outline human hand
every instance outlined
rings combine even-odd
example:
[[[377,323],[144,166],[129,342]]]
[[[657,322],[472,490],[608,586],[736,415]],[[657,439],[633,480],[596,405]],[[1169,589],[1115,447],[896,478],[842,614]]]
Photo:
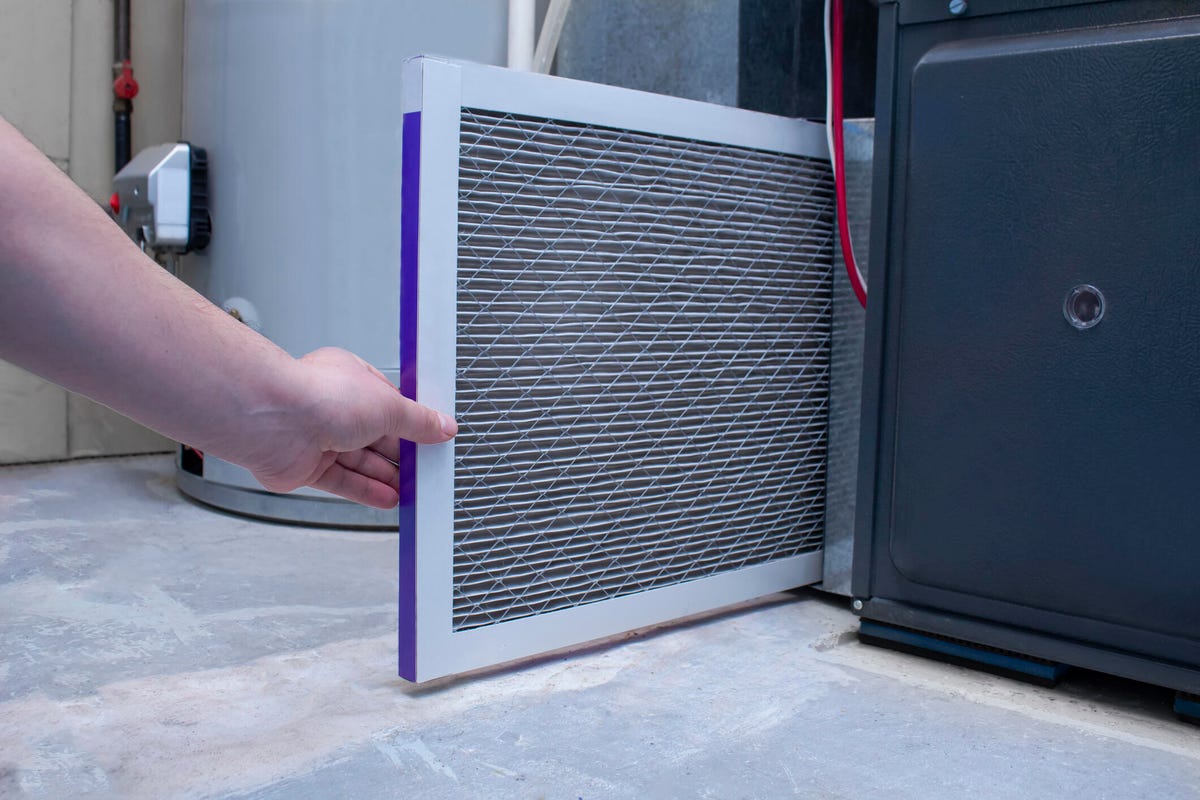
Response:
[[[141,252],[100,207],[7,122],[0,118],[0,357],[95,400],[175,440],[249,469],[267,489],[284,492],[308,485],[375,507],[388,508],[398,503],[398,438],[433,443],[449,440],[458,430],[454,421],[406,399],[376,370],[349,352],[325,348],[298,360],[176,279]],[[136,309],[136,313],[113,313],[113,309]]]
[[[269,491],[286,492],[302,486],[311,486],[369,506],[387,509],[397,505],[399,474],[397,461],[400,438],[421,443],[447,442],[458,430],[453,419],[405,398],[379,371],[354,354],[335,348],[323,348],[296,361],[295,396],[288,399],[289,408],[267,413],[259,430],[262,448],[240,459]]]

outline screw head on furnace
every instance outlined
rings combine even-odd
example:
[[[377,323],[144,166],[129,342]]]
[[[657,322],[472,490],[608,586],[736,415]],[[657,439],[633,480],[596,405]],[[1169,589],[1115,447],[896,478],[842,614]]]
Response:
[[[1073,287],[1068,293],[1063,303],[1063,313],[1069,323],[1078,330],[1085,330],[1095,326],[1101,321],[1105,311],[1105,300],[1103,295],[1097,287],[1089,284],[1084,284]]]

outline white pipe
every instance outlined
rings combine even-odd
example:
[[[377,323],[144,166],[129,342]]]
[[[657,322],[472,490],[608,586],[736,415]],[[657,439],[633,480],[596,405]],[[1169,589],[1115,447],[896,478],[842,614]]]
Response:
[[[831,166],[831,170],[835,172],[834,176],[835,184],[838,179],[836,172],[836,161],[834,152],[833,131],[833,73],[831,41],[831,0],[824,0],[823,27],[825,66],[825,87],[826,91],[825,130],[829,161]]]
[[[508,49],[507,64],[509,68],[529,71],[532,67],[535,42],[536,11],[535,0],[509,0],[508,31]]]
[[[533,59],[532,70],[539,73],[549,74],[571,0],[551,0],[542,25]]]

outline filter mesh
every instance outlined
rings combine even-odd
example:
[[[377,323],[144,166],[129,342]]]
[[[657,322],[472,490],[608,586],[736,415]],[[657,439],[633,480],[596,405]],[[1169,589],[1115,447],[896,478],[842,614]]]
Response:
[[[833,186],[828,165],[814,159],[502,113],[462,110],[459,201],[456,410],[461,426],[455,447],[453,623],[461,631],[643,591],[820,549],[823,520],[831,329]]]

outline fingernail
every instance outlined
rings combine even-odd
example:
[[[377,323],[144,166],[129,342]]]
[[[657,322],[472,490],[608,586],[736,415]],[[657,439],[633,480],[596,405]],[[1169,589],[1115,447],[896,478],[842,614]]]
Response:
[[[452,437],[456,435],[458,431],[458,426],[455,420],[451,417],[447,415],[439,413],[441,431],[447,436]]]

